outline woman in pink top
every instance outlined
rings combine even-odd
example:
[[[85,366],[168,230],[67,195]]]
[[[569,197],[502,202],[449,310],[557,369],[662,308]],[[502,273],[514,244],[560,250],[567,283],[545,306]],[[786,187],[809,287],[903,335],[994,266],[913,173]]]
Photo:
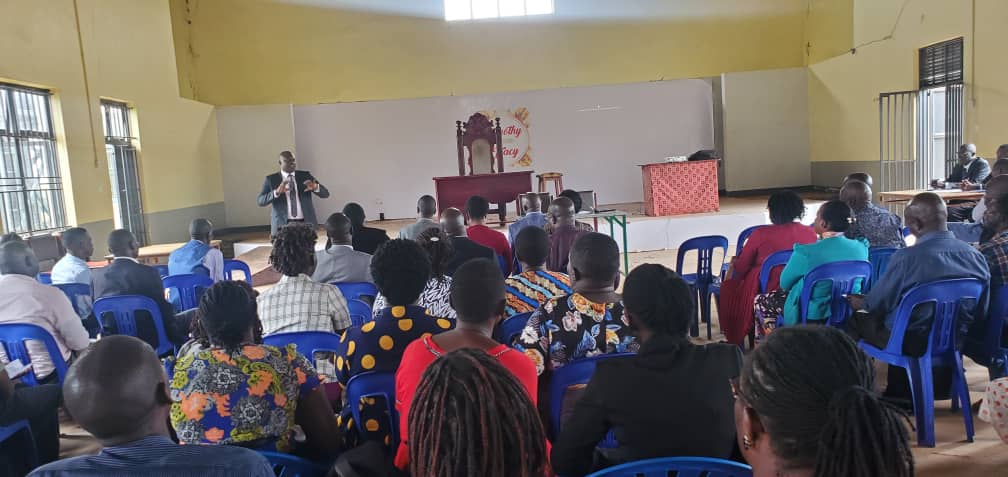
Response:
[[[718,310],[721,330],[727,342],[740,346],[749,330],[753,329],[754,317],[753,311],[754,301],[759,289],[759,275],[764,261],[771,255],[779,251],[792,249],[795,244],[806,244],[815,242],[818,236],[811,227],[795,222],[804,216],[805,208],[802,198],[793,191],[784,191],[772,194],[768,201],[768,209],[772,224],[755,230],[745,244],[740,255],[734,257],[725,280],[722,284]],[[774,289],[779,279],[779,270],[775,270],[768,284],[768,289]]]
[[[408,422],[409,410],[418,385],[426,368],[438,358],[450,352],[464,348],[472,348],[482,350],[495,358],[523,384],[534,405],[537,394],[537,377],[535,365],[523,354],[493,340],[492,336],[495,326],[504,317],[505,307],[504,280],[497,264],[487,259],[477,259],[465,263],[455,273],[451,291],[451,302],[457,313],[456,329],[433,336],[425,336],[411,343],[404,352],[396,377],[396,408],[399,414],[399,426],[400,442],[395,461],[395,466],[405,471],[409,467],[408,438]]]

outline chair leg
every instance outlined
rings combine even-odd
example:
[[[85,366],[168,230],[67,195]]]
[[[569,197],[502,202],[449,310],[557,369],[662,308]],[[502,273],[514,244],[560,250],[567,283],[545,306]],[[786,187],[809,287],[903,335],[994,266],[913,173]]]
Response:
[[[913,403],[917,428],[918,445],[922,447],[935,447],[934,424],[934,400],[931,364],[929,359],[910,360],[907,372],[911,387]]]
[[[968,385],[965,378],[965,374],[960,353],[955,352],[955,372],[953,376],[953,403],[959,402],[961,405],[961,411],[963,416],[967,439],[968,442],[973,442],[974,438],[974,426]]]
[[[700,319],[699,300],[699,292],[696,288],[691,286],[691,290],[693,294],[693,297],[696,301],[697,306],[694,307],[693,319],[691,320],[690,333],[691,337],[699,337],[699,323]]]
[[[701,291],[700,295],[701,299],[701,304],[702,320],[706,323],[707,333],[707,338],[709,341],[712,337],[711,302],[712,294],[706,285]]]

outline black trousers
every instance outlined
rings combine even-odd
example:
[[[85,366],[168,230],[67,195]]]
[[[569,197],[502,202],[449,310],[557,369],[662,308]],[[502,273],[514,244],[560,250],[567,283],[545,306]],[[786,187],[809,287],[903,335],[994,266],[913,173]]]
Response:
[[[972,218],[972,213],[977,204],[977,201],[965,201],[957,203],[954,202],[948,206],[948,222],[969,222]]]
[[[34,445],[39,459],[38,466],[57,460],[59,456],[59,424],[58,409],[62,400],[61,387],[57,384],[45,384],[32,387],[19,386],[7,401],[0,403],[0,426],[8,426],[26,418],[29,422],[35,443],[27,443],[22,439],[12,439],[0,445],[0,475],[24,476],[30,471],[23,460],[27,453],[26,445]]]

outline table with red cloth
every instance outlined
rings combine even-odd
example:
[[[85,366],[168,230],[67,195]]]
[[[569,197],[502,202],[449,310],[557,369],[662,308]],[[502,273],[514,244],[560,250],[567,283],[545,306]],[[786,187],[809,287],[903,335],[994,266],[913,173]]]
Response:
[[[718,192],[718,160],[705,160],[703,161],[671,162],[642,165],[645,211],[647,216],[665,216],[720,211]]]

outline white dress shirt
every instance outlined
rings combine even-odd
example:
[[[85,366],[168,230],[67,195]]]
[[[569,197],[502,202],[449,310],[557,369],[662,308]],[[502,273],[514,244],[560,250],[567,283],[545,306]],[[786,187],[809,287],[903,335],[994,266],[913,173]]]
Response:
[[[218,248],[211,247],[210,249],[204,257],[202,264],[209,271],[209,275],[213,280],[215,282],[224,281],[224,260],[222,252]]]
[[[301,205],[296,181],[295,172],[287,173],[282,170],[281,169],[280,174],[283,181],[288,183],[288,189],[286,193],[288,214],[290,214],[290,204],[295,203],[297,206],[297,214],[288,216],[288,219],[300,220],[304,218],[304,214]],[[274,197],[280,197],[274,189]]]
[[[79,316],[74,311],[67,297],[58,288],[39,283],[32,277],[14,274],[0,276],[0,323],[20,323],[40,326],[51,334],[60,350],[64,360],[70,359],[71,351],[81,351],[89,346],[89,336]],[[43,344],[35,341],[28,341],[28,353],[35,357],[33,363],[36,376],[41,378],[50,375],[55,369]],[[0,359],[7,361],[6,354],[0,348]]]

